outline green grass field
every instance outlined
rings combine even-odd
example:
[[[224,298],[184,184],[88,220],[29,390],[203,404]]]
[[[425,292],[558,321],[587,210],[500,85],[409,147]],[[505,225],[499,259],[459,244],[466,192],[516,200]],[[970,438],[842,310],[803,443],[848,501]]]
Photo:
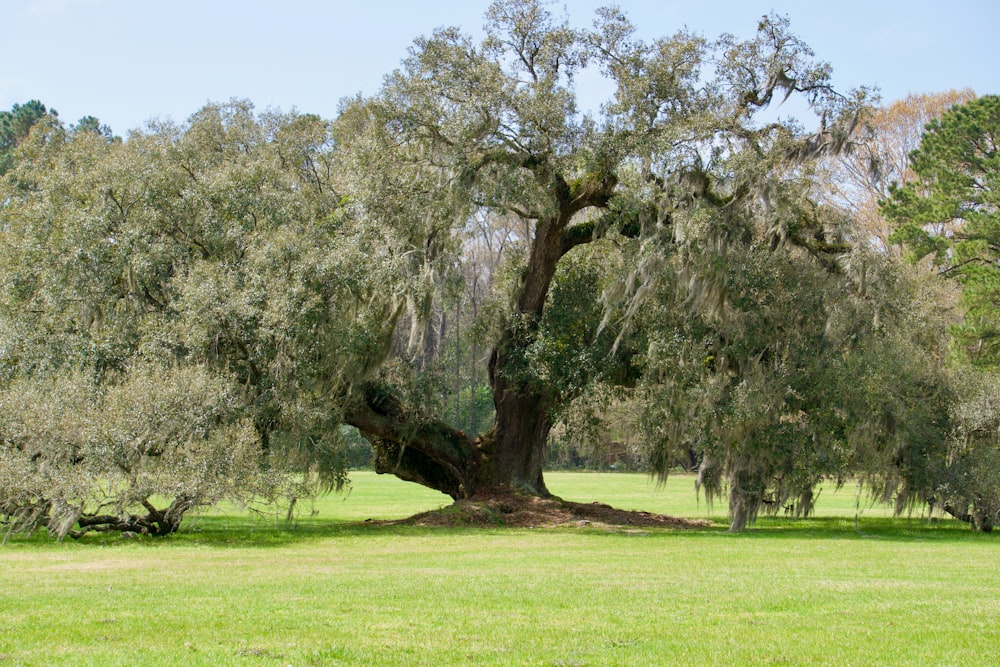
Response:
[[[974,534],[958,522],[920,517],[893,519],[884,508],[864,506],[855,530],[856,489],[823,490],[815,519],[764,518],[746,535],[725,533],[725,507],[698,505],[688,477],[675,477],[662,489],[641,475],[554,473],[547,477],[551,491],[565,498],[716,520],[715,528],[693,531],[605,529],[594,526],[544,529],[425,528],[364,524],[365,519],[397,518],[448,503],[442,495],[386,477],[356,472],[351,493],[323,498],[290,528],[269,517],[213,512],[187,520],[178,535],[159,540],[94,536],[58,544],[40,536],[13,540],[0,550],[0,665],[694,665],[980,665],[994,663],[1000,643],[1000,537]]]

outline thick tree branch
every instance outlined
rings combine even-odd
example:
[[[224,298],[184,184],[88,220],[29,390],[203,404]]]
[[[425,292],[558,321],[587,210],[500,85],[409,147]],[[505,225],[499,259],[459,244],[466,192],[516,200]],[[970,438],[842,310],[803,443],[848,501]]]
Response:
[[[568,227],[563,230],[560,241],[561,247],[560,256],[564,255],[576,247],[604,237],[608,231],[614,230],[626,238],[638,238],[642,231],[642,222],[639,215],[625,217],[615,212],[609,212],[598,218],[588,220]]]
[[[569,199],[567,211],[571,215],[590,207],[605,208],[608,203],[615,187],[619,183],[616,174],[607,174],[589,173],[571,183],[569,189]]]
[[[481,454],[473,440],[463,432],[453,428],[441,421],[413,414],[383,385],[372,382],[364,386],[363,393],[345,416],[345,422],[356,427],[372,444],[376,451],[374,463],[377,472],[393,474],[405,480],[416,482],[447,494],[456,499],[466,497],[474,488],[473,480],[478,467]]]

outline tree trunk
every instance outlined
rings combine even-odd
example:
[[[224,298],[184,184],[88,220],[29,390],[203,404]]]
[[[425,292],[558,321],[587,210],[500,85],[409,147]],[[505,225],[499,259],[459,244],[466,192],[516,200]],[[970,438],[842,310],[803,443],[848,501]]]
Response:
[[[391,388],[374,382],[367,384],[355,405],[347,413],[345,421],[356,427],[372,444],[375,451],[374,466],[377,472],[396,475],[402,479],[422,484],[458,499],[489,496],[513,492],[547,497],[549,493],[544,483],[542,469],[544,450],[552,424],[551,401],[543,389],[519,378],[519,365],[537,327],[528,325],[528,331],[507,330],[491,356],[489,368],[496,412],[494,426],[480,437],[474,438],[438,419],[431,419],[407,409],[393,394]]]
[[[489,496],[513,492],[547,497],[549,493],[544,483],[542,471],[544,449],[552,424],[551,399],[523,367],[526,351],[535,338],[550,283],[561,253],[560,228],[551,221],[540,221],[528,266],[524,273],[517,309],[490,356],[489,375],[497,417],[491,430],[475,439],[439,420],[430,420],[410,413],[391,393],[389,388],[372,383],[365,388],[363,401],[347,415],[347,422],[357,427],[374,445],[376,472],[393,474],[403,479],[416,482],[450,495],[454,499]]]
[[[507,376],[507,355],[523,353],[523,349],[512,351],[504,345],[493,352],[490,362],[490,378],[493,391],[496,414],[495,428],[485,437],[489,444],[490,458],[479,479],[480,487],[479,494],[511,491],[547,497],[549,493],[544,483],[542,471],[545,445],[552,426],[550,402],[542,392],[527,383],[519,383]]]
[[[386,387],[372,383],[364,389],[364,397],[346,417],[346,421],[359,429],[375,446],[375,470],[429,486],[456,499],[492,496],[511,492],[549,497],[541,469],[556,400],[525,365],[527,351],[537,335],[550,287],[559,260],[574,247],[592,240],[594,223],[569,226],[575,214],[587,207],[604,207],[618,180],[612,176],[583,178],[571,185],[558,176],[549,175],[558,209],[557,215],[536,219],[526,265],[522,273],[513,311],[490,357],[489,372],[497,418],[492,429],[475,439],[439,420],[409,413]]]
[[[731,522],[729,532],[734,533],[741,533],[745,531],[747,526],[755,522],[761,506],[764,501],[764,485],[757,476],[749,471],[747,462],[743,461],[736,465],[736,469],[730,474],[730,485],[729,514]]]
[[[372,382],[364,387],[362,395],[345,417],[346,422],[356,427],[371,443],[375,451],[374,464],[375,472],[393,474],[407,481],[415,482],[442,492],[456,499],[468,497],[475,491],[477,474],[483,458],[480,443],[442,421],[411,414],[386,386]]]
[[[969,523],[974,531],[986,533],[992,532],[993,528],[993,522],[991,517],[979,507],[972,506],[971,511],[966,507],[957,506],[949,503],[944,505],[943,510],[955,518]]]
[[[542,471],[545,445],[552,425],[551,402],[546,393],[531,382],[519,379],[518,367],[537,326],[527,332],[508,330],[490,357],[489,369],[496,411],[494,426],[480,437],[474,438],[440,420],[411,413],[384,384],[370,383],[364,388],[363,397],[346,416],[346,421],[359,429],[375,448],[374,466],[377,472],[386,473],[436,489],[456,499],[487,496],[514,492],[547,497],[549,493],[544,483]]]
[[[159,510],[146,499],[141,503],[148,512],[147,516],[131,515],[82,515],[75,521],[80,530],[72,530],[67,533],[76,540],[89,531],[134,533],[143,535],[160,536],[170,535],[178,530],[185,513],[197,505],[194,500],[185,496],[179,496],[173,500],[167,509]]]

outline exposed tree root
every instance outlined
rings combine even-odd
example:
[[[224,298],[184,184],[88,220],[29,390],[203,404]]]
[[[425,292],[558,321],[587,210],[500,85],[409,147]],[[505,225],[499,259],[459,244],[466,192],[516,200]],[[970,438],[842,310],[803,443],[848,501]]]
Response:
[[[587,504],[567,501],[554,497],[545,498],[510,494],[475,500],[460,500],[447,507],[418,514],[409,518],[389,523],[424,526],[544,527],[576,525],[590,525],[677,528],[706,528],[712,525],[710,521],[701,519],[688,519],[640,511],[621,510],[596,502]]]

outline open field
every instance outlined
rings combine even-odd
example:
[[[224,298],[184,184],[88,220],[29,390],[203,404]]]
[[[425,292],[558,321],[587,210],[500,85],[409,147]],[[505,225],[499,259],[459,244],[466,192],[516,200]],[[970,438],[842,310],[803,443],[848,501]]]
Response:
[[[385,477],[356,472],[351,494],[320,499],[316,516],[302,516],[293,527],[278,525],[274,519],[212,512],[186,522],[180,534],[160,540],[96,536],[59,545],[44,538],[14,539],[0,550],[0,665],[646,665],[677,664],[978,665],[993,662],[1000,639],[1000,536],[974,534],[958,522],[891,518],[883,508],[865,508],[855,531],[856,489],[824,490],[814,520],[762,519],[754,530],[740,537],[725,533],[725,508],[698,506],[688,477],[675,477],[662,490],[642,475],[554,473],[548,476],[550,489],[565,498],[716,520],[717,527],[694,531],[607,529],[595,527],[504,530],[364,525],[365,518],[397,518],[447,503],[444,496]]]

